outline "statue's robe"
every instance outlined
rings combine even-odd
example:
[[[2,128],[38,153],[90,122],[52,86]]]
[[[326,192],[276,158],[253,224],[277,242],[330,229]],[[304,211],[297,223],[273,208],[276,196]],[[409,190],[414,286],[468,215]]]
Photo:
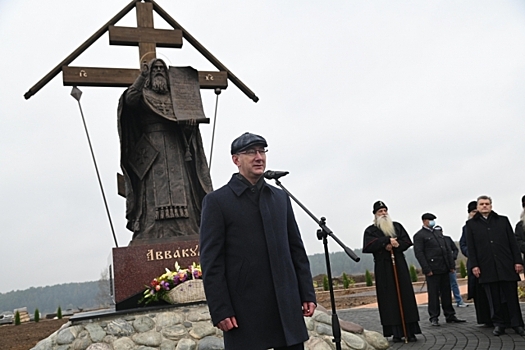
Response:
[[[118,125],[121,144],[121,167],[124,174],[126,189],[126,210],[127,228],[133,232],[132,244],[161,241],[175,237],[198,235],[199,231],[202,200],[206,194],[212,191],[212,185],[198,124],[179,120],[175,114],[172,99],[173,92],[165,94],[159,94],[144,86],[145,78],[140,75],[134,84],[124,92],[119,101],[118,118]],[[170,79],[174,79],[170,71]]]

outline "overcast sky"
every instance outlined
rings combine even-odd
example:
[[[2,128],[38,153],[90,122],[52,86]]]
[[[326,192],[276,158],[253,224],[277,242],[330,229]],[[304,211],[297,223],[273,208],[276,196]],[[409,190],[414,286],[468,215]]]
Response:
[[[239,78],[261,99],[256,104],[232,84],[220,95],[211,175],[215,189],[225,184],[236,169],[229,154],[231,140],[247,131],[263,135],[269,144],[267,169],[291,171],[281,182],[318,217],[325,216],[329,227],[351,248],[361,248],[363,230],[371,223],[373,202],[384,200],[393,219],[401,222],[412,236],[419,229],[421,213],[433,212],[446,233],[458,241],[467,213],[467,203],[483,193],[494,197],[494,210],[517,222],[521,211],[520,198],[525,192],[525,115],[525,2],[516,0],[480,1],[306,1],[160,0],[156,1]],[[61,74],[27,101],[22,95],[125,6],[129,1],[0,0],[0,180],[0,292],[64,283],[97,280],[107,264],[113,241],[77,103],[70,95],[71,87],[63,87]],[[116,173],[120,171],[117,126],[117,102],[124,88],[83,88],[82,104],[120,247],[128,244],[132,235],[125,227],[125,200],[116,193]],[[138,68],[138,48],[110,46],[107,34],[71,64],[77,66]],[[158,56],[173,66],[192,66],[199,70],[216,70],[186,41],[182,49],[158,49]],[[296,206],[295,211],[308,254],[321,253],[323,248],[316,236],[317,225]],[[213,120],[215,101],[213,90],[201,91],[206,115]],[[200,126],[209,159],[213,124]],[[136,26],[134,11],[117,25]],[[155,28],[170,28],[157,15]],[[328,242],[331,251],[342,250],[332,241]]]

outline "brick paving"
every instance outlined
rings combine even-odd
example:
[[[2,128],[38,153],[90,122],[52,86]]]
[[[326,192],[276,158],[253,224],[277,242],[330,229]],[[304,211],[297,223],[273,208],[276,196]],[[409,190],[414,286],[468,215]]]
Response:
[[[494,350],[499,349],[504,350],[525,350],[525,338],[515,334],[512,329],[508,329],[506,334],[499,337],[492,335],[493,328],[484,327],[476,323],[475,311],[473,304],[465,308],[459,308],[455,307],[457,317],[468,320],[466,323],[454,324],[455,323],[447,324],[444,319],[443,315],[440,316],[440,327],[431,326],[428,317],[427,306],[422,303],[419,308],[421,334],[417,336],[418,341],[414,343],[394,343],[389,339],[391,345],[390,349],[419,349],[423,350],[430,349],[449,349],[480,350],[489,349]],[[367,308],[355,308],[336,311],[340,319],[350,321],[359,324],[368,330],[376,331],[382,334],[382,329],[379,318],[377,307],[371,307]],[[522,314],[525,314],[525,303],[521,303]]]

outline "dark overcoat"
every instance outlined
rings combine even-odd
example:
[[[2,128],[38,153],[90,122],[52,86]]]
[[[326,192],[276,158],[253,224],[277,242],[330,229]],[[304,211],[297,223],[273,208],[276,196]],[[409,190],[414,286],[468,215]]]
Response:
[[[516,224],[515,229],[515,237],[517,241],[519,249],[521,253],[525,254],[525,236],[524,227],[523,229],[524,224],[523,220],[521,220]]]
[[[386,236],[376,225],[371,225],[365,229],[363,245],[363,253],[372,253],[374,257],[374,267],[376,291],[381,322],[382,326],[389,326],[402,325],[400,311],[397,296],[397,292],[391,255],[391,253],[384,248],[390,243],[390,237]],[[408,267],[405,259],[404,252],[413,244],[403,226],[395,221],[394,223],[395,230],[399,247],[393,249],[394,253],[399,284],[404,313],[405,323],[418,322],[419,316],[416,302]]]
[[[294,217],[289,197],[281,190],[267,184],[263,181],[258,202],[250,194],[253,189],[234,175],[227,185],[209,194],[204,198],[200,237],[200,261],[202,266],[205,291],[214,326],[227,317],[235,316],[240,327],[224,333],[225,345],[226,349],[264,349],[301,343],[309,339],[302,313],[302,302],[316,302],[308,258]]]
[[[466,230],[469,262],[471,267],[479,267],[480,271],[479,283],[492,283],[500,281],[519,281],[520,277],[515,270],[515,264],[523,264],[523,262],[511,225],[507,217],[499,215],[493,211],[489,214],[488,219],[484,219],[479,212],[471,219],[466,222]]]
[[[449,273],[455,266],[451,250],[449,247],[441,230],[435,229],[432,230],[423,228],[414,235],[414,253],[422,269],[422,272],[426,275],[430,273],[437,274]]]

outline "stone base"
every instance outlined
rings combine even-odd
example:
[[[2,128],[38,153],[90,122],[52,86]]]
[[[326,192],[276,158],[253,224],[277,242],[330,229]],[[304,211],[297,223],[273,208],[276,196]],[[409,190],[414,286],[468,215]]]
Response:
[[[120,248],[112,248],[112,265],[110,269],[112,281],[112,292],[117,310],[121,310],[139,307],[138,302],[146,288],[153,279],[165,273],[166,268],[174,271],[175,261],[183,268],[190,266],[193,262],[200,263],[199,248],[199,240],[191,241],[180,241],[152,244],[143,244]]]
[[[72,319],[59,330],[47,338],[39,342],[33,350],[83,349],[91,350],[142,349],[161,349],[166,350],[197,349],[201,350],[224,349],[223,333],[213,326],[207,305],[202,303],[195,305],[174,307],[154,310],[150,307],[141,311],[123,312],[116,314],[98,315],[91,318],[77,319]],[[334,348],[331,326],[331,316],[322,311],[316,310],[312,318],[304,318],[310,337],[305,344],[305,350],[330,350]],[[341,335],[341,340],[342,349],[353,349],[362,350],[385,349],[389,348],[389,343],[380,333],[364,330],[361,335],[342,330]]]

